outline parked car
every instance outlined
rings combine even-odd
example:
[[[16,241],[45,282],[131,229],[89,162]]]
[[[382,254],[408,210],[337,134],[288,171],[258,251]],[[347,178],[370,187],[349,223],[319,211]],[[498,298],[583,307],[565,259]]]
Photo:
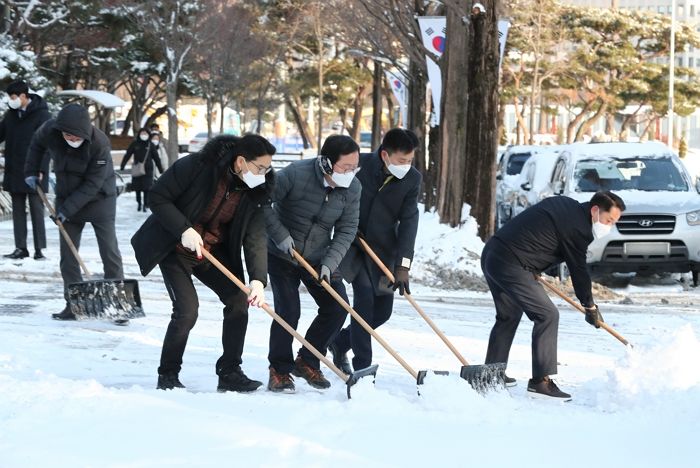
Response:
[[[361,150],[366,151],[373,151],[372,144],[372,132],[365,131],[361,131],[359,140],[358,144],[359,144]]]
[[[208,132],[204,131],[205,132],[200,132],[195,135],[189,142],[188,147],[188,152],[192,153],[200,151],[209,140]],[[212,138],[218,135],[218,132],[212,132]]]
[[[509,146],[500,158],[496,174],[496,214],[495,225],[497,229],[504,225],[506,222],[514,216],[513,210],[518,194],[518,183],[519,175],[525,163],[532,155],[542,151],[544,147],[525,145]]]
[[[587,254],[587,260],[592,273],[634,272],[639,273],[692,272],[694,285],[698,284],[698,272],[700,268],[700,183],[693,185],[691,176],[678,157],[665,145],[655,142],[640,143],[577,143],[563,147],[557,159],[546,194],[551,196],[566,195],[583,202],[588,201],[597,190],[612,190],[624,200],[627,208],[610,234],[590,244]]]
[[[527,208],[539,202],[549,194],[545,191],[551,179],[552,173],[560,150],[560,146],[552,146],[541,152],[530,157],[525,163],[518,178],[517,187],[517,196],[514,203],[512,216],[516,216]]]

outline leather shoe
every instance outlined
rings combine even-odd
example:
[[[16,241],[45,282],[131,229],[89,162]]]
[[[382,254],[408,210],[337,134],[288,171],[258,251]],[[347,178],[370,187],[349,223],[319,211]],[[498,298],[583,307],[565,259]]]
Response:
[[[29,257],[29,253],[27,249],[25,248],[26,249],[17,248],[12,253],[4,255],[5,258],[14,259],[22,259],[28,257]]]
[[[62,312],[54,314],[52,314],[52,318],[56,320],[76,320],[76,316],[75,315],[71,310],[69,306],[66,306]]]
[[[32,257],[36,260],[42,260],[46,259],[46,258],[41,251],[42,250],[36,250],[34,256]]]
[[[332,359],[333,363],[337,367],[344,373],[348,375],[352,374],[352,369],[346,352],[341,352],[338,347],[334,340],[329,344],[328,348],[332,355]]]

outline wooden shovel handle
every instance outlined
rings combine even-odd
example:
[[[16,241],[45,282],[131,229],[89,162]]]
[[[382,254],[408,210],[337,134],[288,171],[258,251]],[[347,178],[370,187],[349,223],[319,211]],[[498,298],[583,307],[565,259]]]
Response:
[[[440,338],[460,361],[465,366],[471,365],[466,360],[441,330],[437,326],[433,321],[417,303],[413,297],[408,292],[404,292],[404,296],[407,300]],[[368,255],[378,266],[389,279],[393,283],[395,280],[393,273],[386,266],[371,248],[365,240],[358,236],[357,238],[363,248]]]
[[[55,208],[51,205],[41,187],[37,184],[36,190],[42,201],[54,218],[54,222],[58,227],[60,232],[69,248],[79,263],[85,274],[89,279],[92,276],[90,272],[80,256],[78,251],[60,220],[57,219]]]
[[[403,366],[406,371],[412,375],[414,379],[418,380],[418,373],[403,359],[398,354],[353,308],[336,292],[329,283],[323,280],[320,283],[323,288],[372,336]],[[308,271],[315,278],[318,274],[310,264],[295,250],[293,250],[293,258]]]
[[[350,378],[323,355],[270,307],[266,303],[260,307],[266,312],[289,333],[306,347],[309,351],[329,368],[340,378],[345,382]],[[206,249],[202,249],[202,255],[226,276],[240,289],[248,296],[251,290],[210,253]]]
[[[539,275],[535,275],[536,279],[547,288],[553,292],[572,306],[577,310],[584,314],[586,313],[585,308],[571,299],[571,298],[558,288],[543,278]],[[629,345],[629,342],[624,337],[611,327],[604,322],[600,322],[600,327],[604,329],[613,336],[625,345]]]

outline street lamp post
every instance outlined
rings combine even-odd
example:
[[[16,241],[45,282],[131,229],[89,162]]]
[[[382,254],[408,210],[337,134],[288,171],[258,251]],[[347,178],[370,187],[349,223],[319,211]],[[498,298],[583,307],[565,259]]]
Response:
[[[675,30],[676,8],[676,0],[671,0],[671,17],[670,40],[669,73],[668,118],[668,146],[673,149],[674,137],[674,85],[675,63]]]

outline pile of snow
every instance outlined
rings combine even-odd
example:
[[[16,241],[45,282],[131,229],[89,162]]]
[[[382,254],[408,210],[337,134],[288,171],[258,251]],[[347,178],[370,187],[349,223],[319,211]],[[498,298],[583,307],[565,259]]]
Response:
[[[469,215],[470,207],[464,204],[462,215],[463,222],[459,227],[453,228],[446,224],[441,224],[437,212],[433,210],[426,212],[420,204],[421,216],[415,246],[414,262],[411,269],[412,278],[431,287],[454,289],[466,288],[474,290],[485,290],[485,286],[480,265],[480,257],[484,244],[478,235],[478,225],[475,219]]]

